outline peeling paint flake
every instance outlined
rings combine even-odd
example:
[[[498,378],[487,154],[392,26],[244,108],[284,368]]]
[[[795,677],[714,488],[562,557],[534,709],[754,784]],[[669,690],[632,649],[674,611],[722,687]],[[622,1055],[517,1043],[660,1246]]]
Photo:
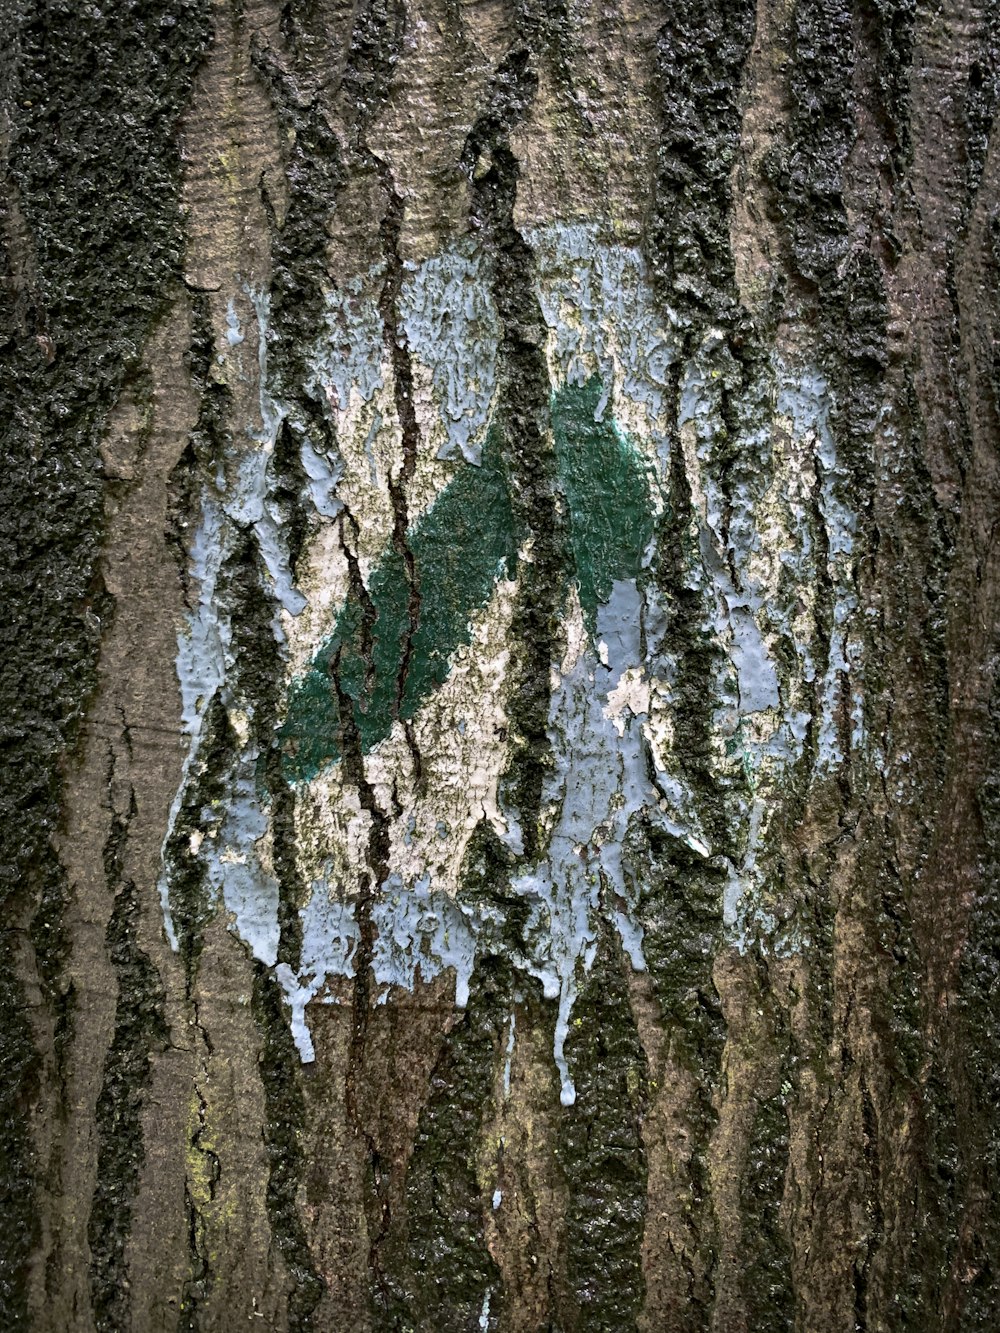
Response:
[[[684,364],[672,315],[658,315],[640,254],[603,237],[598,227],[569,225],[532,231],[537,298],[546,323],[554,468],[566,535],[559,660],[549,663],[548,768],[542,789],[540,851],[527,862],[525,830],[499,793],[510,755],[507,710],[511,616],[535,548],[513,493],[496,413],[500,328],[487,261],[470,241],[404,268],[396,330],[410,352],[419,437],[404,558],[386,497],[388,477],[400,475],[402,447],[379,299],[384,273],[379,265],[329,293],[305,388],[327,404],[338,446],[300,445],[304,482],[317,523],[294,579],[273,495],[272,456],[286,411],[267,387],[268,298],[250,292],[258,323],[259,416],[205,495],[189,558],[198,596],[177,650],[188,751],[171,832],[196,763],[208,703],[229,688],[232,646],[221,576],[238,528],[252,528],[279,608],[273,631],[290,676],[280,732],[285,779],[294,792],[297,869],[312,889],[299,914],[303,944],[297,965],[276,965],[301,1059],[314,1059],[307,1006],[329,1000],[327,981],[352,975],[360,941],[355,882],[376,818],[343,771],[341,706],[349,708],[371,800],[384,826],[385,861],[371,911],[376,936],[370,964],[380,1000],[452,971],[457,1006],[466,1006],[489,911],[462,900],[462,869],[473,834],[485,823],[510,858],[522,942],[510,960],[557,1004],[553,1055],[567,1107],[577,1095],[565,1050],[579,991],[609,925],[635,971],[646,969],[646,942],[628,836],[639,820],[676,839],[721,879],[720,928],[737,950],[777,928],[766,903],[769,822],[787,775],[814,747],[820,772],[841,763],[840,698],[849,698],[851,746],[863,744],[852,562],[856,527],[829,423],[830,390],[818,372],[776,359],[745,386],[721,333],[709,328]],[[269,798],[257,788],[249,714],[239,726],[228,698],[237,745],[217,819],[191,852],[255,958],[275,967],[278,949],[278,890],[270,859]],[[710,809],[678,752],[681,660],[671,639],[669,610],[650,575],[669,477],[667,391],[679,372],[679,435],[690,498],[682,579],[696,606],[705,653],[713,796]],[[822,575],[833,589],[832,629],[824,642],[814,592]],[[222,335],[236,355],[244,336],[231,301]],[[743,394],[755,409],[723,417],[723,395]],[[349,594],[349,561],[364,581],[366,604]],[[504,1098],[510,1096],[513,1012],[503,1067]],[[175,947],[166,870],[163,913]],[[411,577],[419,591],[419,615],[412,621]]]

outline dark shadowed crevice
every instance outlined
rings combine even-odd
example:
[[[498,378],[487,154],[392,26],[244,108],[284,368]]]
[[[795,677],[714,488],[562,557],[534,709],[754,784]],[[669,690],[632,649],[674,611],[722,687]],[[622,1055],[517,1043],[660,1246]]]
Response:
[[[493,955],[476,966],[465,1011],[445,1041],[431,1077],[429,1095],[420,1116],[406,1178],[406,1233],[388,1254],[383,1328],[395,1330],[453,1329],[460,1333],[499,1328],[503,1313],[498,1269],[485,1244],[483,1191],[475,1166],[484,1123],[490,1114],[496,1061],[502,1048],[512,997],[512,971],[506,960]],[[490,1294],[488,1325],[479,1323]]]
[[[724,871],[701,858],[683,842],[641,817],[630,826],[625,848],[629,873],[635,878],[637,893],[636,916],[643,929],[643,952],[664,1031],[669,1034],[672,1057],[694,1073],[694,1099],[686,1114],[691,1148],[678,1163],[681,1189],[688,1200],[685,1219],[696,1252],[687,1259],[690,1286],[687,1306],[688,1328],[708,1328],[714,1299],[719,1225],[714,1205],[708,1158],[709,1141],[719,1118],[713,1097],[719,1082],[727,1029],[713,975],[713,963],[722,943],[721,914]]]
[[[288,204],[280,227],[263,176],[260,182],[262,202],[270,224],[272,269],[267,349],[268,391],[280,400],[287,414],[279,428],[273,461],[276,486],[271,498],[280,511],[292,574],[315,519],[307,500],[301,451],[306,442],[335,468],[339,457],[332,412],[324,394],[313,385],[308,360],[323,328],[325,290],[329,280],[327,265],[328,224],[345,179],[341,148],[319,99],[305,95],[296,77],[254,33],[250,46],[251,65],[267,91],[286,145],[285,170],[289,188]]]
[[[878,97],[873,108],[874,113],[883,117],[888,134],[893,169],[900,175],[910,166],[912,153],[910,99],[910,85],[917,0],[877,0],[871,7],[859,6],[859,16],[869,42],[874,50]]]
[[[647,1163],[640,1130],[648,1095],[648,1069],[632,1014],[624,969],[629,966],[609,926],[603,926],[595,959],[581,986],[564,1050],[576,1090],[576,1102],[562,1112],[558,1155],[570,1189],[565,1238],[568,1289],[561,1303],[562,1325],[602,1333],[626,1333],[634,1329],[644,1301],[645,1283],[642,1268],[642,1242],[646,1218]]]
[[[341,655],[339,648],[329,661],[330,684],[336,696],[344,777],[356,789],[361,807],[369,816],[370,824],[365,867],[359,867],[354,915],[358,928],[358,942],[354,960],[350,1054],[345,1077],[345,1104],[349,1121],[366,1149],[366,1206],[369,1222],[369,1258],[375,1302],[386,1304],[386,1285],[380,1248],[392,1224],[378,1146],[366,1113],[365,1059],[372,1002],[372,964],[377,934],[373,910],[378,889],[388,876],[389,842],[389,816],[379,805],[374,790],[365,773],[361,739],[342,680]]]
[[[204,1218],[204,1208],[214,1202],[221,1173],[221,1164],[218,1155],[205,1143],[207,1106],[203,1093],[196,1083],[197,1121],[191,1134],[188,1157],[189,1167],[184,1189],[185,1213],[188,1231],[187,1241],[189,1267],[182,1290],[178,1323],[179,1333],[199,1333],[203,1326],[201,1311],[212,1290],[215,1276]]]
[[[194,772],[186,784],[173,829],[164,847],[163,864],[168,890],[168,902],[185,974],[185,987],[188,1000],[193,1002],[204,929],[216,911],[202,860],[192,848],[202,836],[213,836],[217,829],[219,804],[224,796],[228,777],[237,751],[237,740],[230,725],[228,711],[217,693],[206,709]]]
[[[652,199],[644,245],[654,283],[666,304],[696,322],[706,318],[729,322],[737,316],[733,260],[730,243],[731,172],[738,145],[741,115],[739,102],[740,76],[754,32],[755,10],[749,0],[717,5],[710,0],[682,0],[670,7],[657,41],[657,83],[659,126]]]
[[[852,102],[854,55],[852,8],[842,0],[797,0],[792,28],[793,55],[790,76],[792,108],[785,153],[771,164],[781,216],[786,226],[795,275],[816,293],[821,306],[834,299],[838,284],[838,271],[849,244],[843,174],[855,132]]]
[[[185,972],[185,989],[189,1004],[194,1002],[198,960],[202,949],[203,932],[215,910],[201,857],[194,848],[204,836],[213,836],[228,776],[239,748],[221,692],[217,690],[205,709],[196,756],[174,824],[164,846],[162,871],[167,887],[167,899]],[[198,593],[191,587],[189,568],[190,517],[199,509],[208,478],[212,478],[225,455],[229,437],[228,421],[232,406],[231,390],[211,375],[216,350],[207,295],[192,293],[192,334],[187,356],[192,382],[199,395],[198,416],[185,448],[169,475],[166,536],[175,557],[188,611],[192,613]]]
[[[778,1333],[796,1328],[796,1308],[791,1269],[791,1246],[780,1212],[789,1157],[789,1125],[785,1091],[780,1087],[771,1095],[758,1095],[747,1142],[747,1156],[740,1183],[740,1201],[743,1232],[740,1257],[740,1282],[748,1327]]]
[[[869,1297],[873,1266],[884,1238],[884,1219],[881,1201],[882,1182],[877,1109],[866,1080],[862,1074],[860,1085],[862,1104],[862,1149],[864,1164],[864,1205],[867,1224],[862,1239],[863,1248],[854,1265],[855,1302],[854,1306],[855,1322],[859,1333],[867,1333],[869,1326]]]
[[[123,876],[123,859],[129,824],[136,811],[134,793],[126,817],[114,813],[104,851],[105,877],[115,901],[105,936],[118,991],[112,1040],[107,1054],[95,1118],[98,1145],[97,1177],[87,1229],[90,1252],[90,1286],[95,1326],[99,1333],[114,1333],[130,1324],[130,1303],[126,1251],[131,1228],[131,1212],[145,1155],[142,1116],[145,1093],[151,1070],[151,1054],[167,1041],[163,990],[159,975],[138,941],[140,907],[136,884]]]
[[[259,1066],[265,1105],[263,1132],[268,1169],[265,1203],[274,1241],[285,1262],[289,1277],[287,1314],[289,1333],[306,1333],[316,1327],[312,1316],[322,1297],[325,1284],[312,1263],[308,1241],[298,1206],[298,1191],[305,1170],[300,1139],[305,1116],[305,1106],[298,1073],[299,1060],[284,1011],[282,989],[266,966],[255,962],[251,1006],[262,1043]]]
[[[531,544],[531,562],[522,562],[510,630],[513,651],[507,707],[512,757],[503,778],[504,796],[519,819],[527,860],[534,860],[540,852],[537,826],[544,780],[551,763],[548,730],[550,663],[555,659],[566,552],[565,518],[556,500],[555,458],[549,435],[550,386],[544,357],[545,325],[534,291],[534,256],[513,222],[520,167],[510,147],[510,134],[529,110],[538,87],[528,47],[518,47],[501,62],[488,88],[486,107],[474,124],[463,150],[463,166],[470,178],[470,226],[481,238],[492,264],[492,292],[502,329],[499,353],[499,398],[495,421],[503,440],[503,460],[509,477],[515,524]]]
[[[958,1000],[951,1067],[962,1070],[957,1084],[941,1073],[942,1090],[954,1087],[952,1152],[943,1160],[952,1162],[951,1193],[962,1183],[961,1213],[957,1220],[956,1250],[948,1277],[948,1304],[952,1311],[952,1326],[961,1333],[986,1333],[995,1324],[1000,1292],[1000,1122],[997,1115],[1000,1098],[1000,905],[996,888],[1000,881],[1000,690],[996,679],[984,727],[988,763],[977,799],[982,858],[958,980]]]
[[[394,715],[399,712],[420,612],[419,583],[409,542],[406,488],[415,468],[418,437],[408,348],[399,335],[398,302],[404,274],[398,245],[403,208],[388,168],[366,145],[366,130],[385,102],[402,39],[406,11],[401,3],[367,0],[354,13],[349,47],[338,93],[349,114],[348,142],[342,151],[318,97],[306,104],[294,80],[261,46],[254,49],[254,59],[271,88],[280,117],[295,131],[295,145],[287,169],[292,200],[287,217],[274,237],[273,315],[275,334],[272,352],[277,388],[287,401],[289,428],[332,460],[337,456],[334,424],[323,395],[304,392],[309,377],[304,358],[321,330],[327,271],[327,224],[344,178],[343,152],[379,177],[385,196],[385,211],[379,223],[385,269],[380,306],[403,437],[404,465],[388,483],[394,518],[393,542],[406,574],[407,616],[401,635],[400,665],[394,688]],[[372,820],[364,867],[359,867],[354,907],[360,936],[354,962],[353,1019],[345,1091],[348,1119],[365,1145],[369,1177],[366,1190],[371,1244],[369,1259],[375,1290],[383,1288],[379,1246],[388,1226],[387,1198],[364,1095],[367,1039],[371,999],[371,964],[375,946],[374,901],[387,872],[388,820],[365,776],[361,738],[350,700],[351,682],[344,676],[344,654],[338,646],[324,663],[320,691],[336,732],[331,741],[343,758],[344,773]],[[339,516],[341,545],[348,563],[361,669],[367,684],[374,689],[375,606],[361,579],[350,531],[357,523],[346,510]],[[289,842],[285,879],[294,875],[294,796],[277,750],[268,783],[272,798],[272,818],[287,818]],[[293,56],[300,54],[299,32],[305,17],[288,8],[285,29]],[[288,911],[282,918],[282,956],[292,961],[283,941],[294,934],[296,967],[302,930]]]
[[[234,699],[242,704],[250,720],[250,742],[256,757],[257,786],[270,800],[274,874],[278,885],[278,960],[297,970],[301,953],[301,922],[298,914],[305,892],[294,853],[294,800],[282,768],[280,743],[276,725],[284,672],[281,647],[273,628],[275,605],[253,535],[247,531],[224,568],[226,593],[231,610],[233,656],[237,666],[231,682]],[[315,1267],[298,1206],[298,1193],[305,1169],[298,1140],[305,1123],[305,1104],[300,1084],[299,1061],[283,1006],[281,987],[269,970],[255,961],[252,1008],[263,1043],[260,1064],[266,1111],[264,1133],[269,1160],[266,1206],[274,1240],[284,1258],[289,1272],[288,1312],[289,1330],[298,1333],[313,1327],[312,1316],[325,1286]]]
[[[270,290],[272,335],[268,345],[268,366],[275,388],[291,409],[290,422],[298,440],[301,432],[316,431],[322,440],[333,430],[321,396],[313,397],[304,391],[309,380],[308,357],[323,326],[324,292],[329,280],[327,265],[328,224],[345,179],[341,147],[319,99],[306,93],[294,67],[291,71],[255,33],[250,44],[251,65],[262,81],[284,135],[286,147],[285,169],[289,188],[288,205],[280,226],[270,204],[272,277]],[[270,202],[262,179],[261,189],[266,209]]]
[[[996,113],[1000,102],[1000,6],[988,1],[979,8],[980,24],[975,40],[974,57],[969,66],[964,113],[966,122],[967,195],[966,218],[970,214],[982,180],[991,134],[994,130]]]

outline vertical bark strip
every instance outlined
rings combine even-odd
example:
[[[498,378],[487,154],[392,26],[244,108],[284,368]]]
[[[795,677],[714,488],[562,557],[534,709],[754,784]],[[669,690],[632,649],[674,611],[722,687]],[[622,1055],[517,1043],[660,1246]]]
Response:
[[[98,445],[107,417],[177,274],[182,239],[177,204],[179,165],[173,134],[209,31],[200,5],[168,2],[149,5],[117,4],[80,15],[71,5],[13,5],[4,13],[4,273],[6,290],[2,397],[5,440],[4,602],[19,611],[6,619],[4,651],[3,892],[4,1199],[8,1210],[3,1235],[0,1320],[11,1327],[27,1319],[27,1268],[39,1234],[35,1186],[45,1170],[43,1145],[59,1115],[65,1048],[72,1040],[73,993],[63,971],[72,944],[63,925],[68,886],[54,846],[63,797],[66,752],[76,742],[90,697],[102,628],[113,611],[103,593],[97,561],[103,524]]]

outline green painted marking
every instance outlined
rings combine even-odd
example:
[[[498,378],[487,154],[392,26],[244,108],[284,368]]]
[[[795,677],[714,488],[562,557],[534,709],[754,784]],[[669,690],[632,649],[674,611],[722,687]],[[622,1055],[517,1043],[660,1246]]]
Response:
[[[425,699],[447,679],[452,653],[471,640],[471,616],[488,603],[498,578],[513,578],[518,544],[524,536],[514,515],[496,427],[490,429],[480,467],[464,466],[411,531],[410,544],[420,591],[420,615],[396,712],[397,689],[408,629],[408,589],[403,557],[394,549],[388,551],[372,575],[369,592],[375,613],[369,664],[364,656],[362,607],[350,603],[342,609],[331,637],[321,646],[308,671],[290,685],[287,719],[280,730],[290,780],[307,780],[340,757],[341,721],[332,672],[336,661],[341,691],[352,701],[352,714],[365,753],[389,735],[395,717],[412,718]],[[582,387],[566,386],[552,397],[552,415],[559,484],[569,507],[569,540],[587,626],[594,634],[598,607],[609,600],[615,580],[637,577],[653,530],[646,462],[610,419],[599,423],[593,418],[603,389],[596,376]]]
[[[495,432],[490,431],[480,467],[464,467],[415,526],[409,539],[420,591],[420,621],[414,635],[398,713],[405,719],[414,716],[422,701],[447,678],[450,656],[471,638],[470,616],[487,603],[499,577],[513,577],[517,545],[507,482],[501,466]],[[395,549],[388,551],[372,575],[369,592],[375,610],[370,671],[362,651],[362,609],[354,603],[343,607],[332,635],[319,650],[308,672],[290,686],[287,718],[280,733],[288,748],[286,763],[292,780],[308,779],[340,756],[340,714],[331,672],[339,650],[339,687],[350,700],[363,751],[368,751],[389,735],[396,712],[397,685],[408,631],[408,589],[403,557]]]
[[[585,622],[591,634],[596,633],[596,609],[610,600],[614,581],[637,577],[653,532],[649,484],[645,461],[610,417],[597,421],[595,417],[604,388],[596,375],[581,387],[565,386],[553,399],[553,426],[559,482],[569,507],[570,542]]]

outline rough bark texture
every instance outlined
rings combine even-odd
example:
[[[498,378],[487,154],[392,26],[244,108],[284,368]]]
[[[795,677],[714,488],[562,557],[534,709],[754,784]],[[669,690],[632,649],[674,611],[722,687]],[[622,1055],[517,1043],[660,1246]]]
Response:
[[[46,1330],[717,1330],[991,1330],[1000,1324],[1000,657],[1000,382],[996,335],[1000,279],[1000,11],[991,0],[671,0],[105,0],[3,0],[2,503],[4,605],[0,1004],[0,1326]]]

